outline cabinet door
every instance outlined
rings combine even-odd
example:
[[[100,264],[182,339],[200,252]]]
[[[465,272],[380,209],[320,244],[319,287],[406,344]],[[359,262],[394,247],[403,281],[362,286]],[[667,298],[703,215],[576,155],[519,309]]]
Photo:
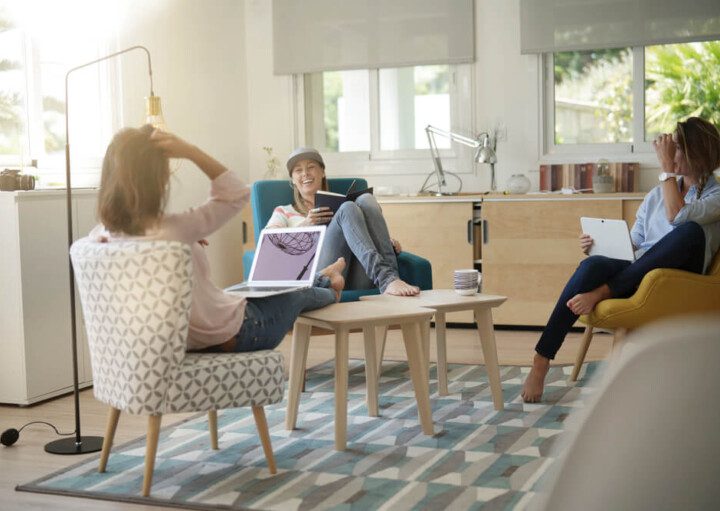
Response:
[[[25,344],[27,376],[27,399],[31,402],[72,389],[72,370],[69,293],[69,267],[65,201],[56,196],[38,195],[18,201],[18,225],[22,287],[22,302],[24,339],[16,340]]]
[[[544,326],[566,282],[584,256],[579,248],[580,217],[623,218],[622,200],[548,200],[532,201],[482,202],[482,217],[485,230],[483,248],[483,292],[507,296],[508,300],[494,312],[495,324]]]
[[[472,202],[452,203],[430,203],[381,204],[391,236],[399,240],[403,249],[427,259],[432,263],[433,287],[437,289],[444,288],[453,288],[453,273],[454,269],[473,268],[473,246],[471,237],[468,233],[468,223],[472,221]],[[446,319],[449,322],[473,322],[472,313],[449,313]]]

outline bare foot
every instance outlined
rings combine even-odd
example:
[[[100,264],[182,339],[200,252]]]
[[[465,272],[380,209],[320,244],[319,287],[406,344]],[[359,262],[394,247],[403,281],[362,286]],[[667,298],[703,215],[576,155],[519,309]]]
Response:
[[[346,265],[344,258],[340,257],[335,262],[320,270],[320,273],[328,277],[331,283],[330,287],[336,292],[336,301],[340,302],[341,293],[344,288],[345,282],[342,272]]]
[[[536,353],[533,360],[533,365],[524,383],[521,395],[525,403],[535,403],[540,401],[544,390],[544,381],[550,366],[550,360]]]
[[[594,308],[597,303],[603,300],[611,297],[609,287],[605,284],[589,292],[577,294],[566,303],[567,307],[576,315],[589,314]]]
[[[394,295],[399,296],[414,296],[420,294],[420,289],[416,286],[411,285],[398,278],[390,283],[385,289],[384,294]]]

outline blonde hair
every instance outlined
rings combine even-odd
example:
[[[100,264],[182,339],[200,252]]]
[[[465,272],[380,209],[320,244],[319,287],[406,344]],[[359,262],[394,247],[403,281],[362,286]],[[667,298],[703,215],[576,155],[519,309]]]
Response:
[[[111,232],[132,235],[142,235],[159,221],[163,214],[167,199],[170,172],[168,157],[149,139],[154,129],[149,124],[139,128],[125,128],[116,133],[108,147],[103,162],[100,190],[98,197],[98,216],[102,224]]]
[[[697,198],[699,198],[708,180],[712,178],[714,170],[720,167],[720,134],[715,126],[709,122],[699,117],[690,117],[685,121],[677,123],[676,131],[678,143],[682,149],[689,169],[697,181]]]

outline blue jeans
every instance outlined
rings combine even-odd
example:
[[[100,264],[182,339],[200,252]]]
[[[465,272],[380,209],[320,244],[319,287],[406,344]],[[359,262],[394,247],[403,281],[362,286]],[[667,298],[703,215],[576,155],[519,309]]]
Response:
[[[566,302],[577,294],[591,291],[604,284],[608,285],[612,298],[623,298],[631,296],[637,289],[644,276],[653,269],[660,268],[678,269],[700,274],[703,270],[705,246],[705,236],[701,227],[695,222],[688,222],[675,228],[644,253],[640,258],[633,262],[600,256],[590,256],[582,261],[566,285],[535,348],[537,353],[549,359],[553,359],[578,316],[567,307]]]
[[[300,313],[321,308],[335,302],[335,291],[329,288],[330,282],[326,276],[317,275],[314,287],[277,295],[260,298],[249,298],[246,305],[245,317],[240,330],[235,337],[236,343],[234,351],[242,352],[272,349],[278,346],[294,323]]]
[[[348,264],[344,272],[347,289],[363,289],[378,287],[382,293],[392,281],[399,278],[397,259],[390,238],[387,226],[380,207],[373,195],[368,193],[360,196],[354,202],[350,201],[343,203],[327,227],[322,251],[319,260],[319,267],[324,267],[334,262],[340,257],[344,257]]]

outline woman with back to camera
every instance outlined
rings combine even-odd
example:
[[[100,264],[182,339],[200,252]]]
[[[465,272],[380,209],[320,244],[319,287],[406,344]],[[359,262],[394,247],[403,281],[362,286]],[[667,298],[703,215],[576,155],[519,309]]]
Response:
[[[127,128],[118,132],[109,145],[104,159],[98,202],[98,215],[101,223],[92,230],[89,237],[104,242],[127,240],[165,240],[185,242],[191,246],[193,269],[192,300],[188,338],[188,350],[225,351],[251,351],[275,348],[291,328],[300,312],[323,307],[336,301],[344,285],[343,270],[346,263],[340,258],[319,272],[313,287],[263,298],[246,298],[226,293],[211,282],[208,258],[204,252],[205,238],[223,225],[249,202],[250,190],[235,174],[197,147],[172,134],[157,130],[147,125],[139,129]],[[180,213],[166,213],[165,208],[169,190],[169,158],[182,158],[192,161],[210,180],[210,195],[205,203]]]
[[[315,208],[315,195],[320,190],[328,190],[324,161],[318,151],[312,148],[299,148],[292,152],[286,164],[289,174],[294,197],[293,204],[276,207],[265,228],[293,227],[328,224],[319,264],[323,265],[338,258],[342,258],[349,263],[343,274],[347,279],[349,289],[379,288],[381,293],[404,296],[417,295],[420,291],[418,287],[409,284],[400,279],[396,254],[401,251],[400,244],[391,238],[379,204],[372,193],[361,194],[356,200],[343,203],[335,214],[327,207]]]
[[[563,291],[537,344],[532,368],[523,386],[522,395],[525,402],[537,402],[541,398],[550,361],[555,356],[571,327],[580,315],[590,313],[599,301],[610,298],[622,298],[632,296],[646,273],[656,268],[673,268],[701,274],[706,271],[713,256],[720,246],[720,186],[712,173],[720,167],[720,135],[714,125],[698,117],[691,117],[683,122],[678,122],[674,134],[661,134],[654,140],[654,147],[661,166],[660,184],[647,194],[638,210],[631,236],[636,253],[635,262],[598,256],[591,256],[582,261]],[[587,235],[581,235],[580,244],[584,254],[588,253],[594,241]]]

